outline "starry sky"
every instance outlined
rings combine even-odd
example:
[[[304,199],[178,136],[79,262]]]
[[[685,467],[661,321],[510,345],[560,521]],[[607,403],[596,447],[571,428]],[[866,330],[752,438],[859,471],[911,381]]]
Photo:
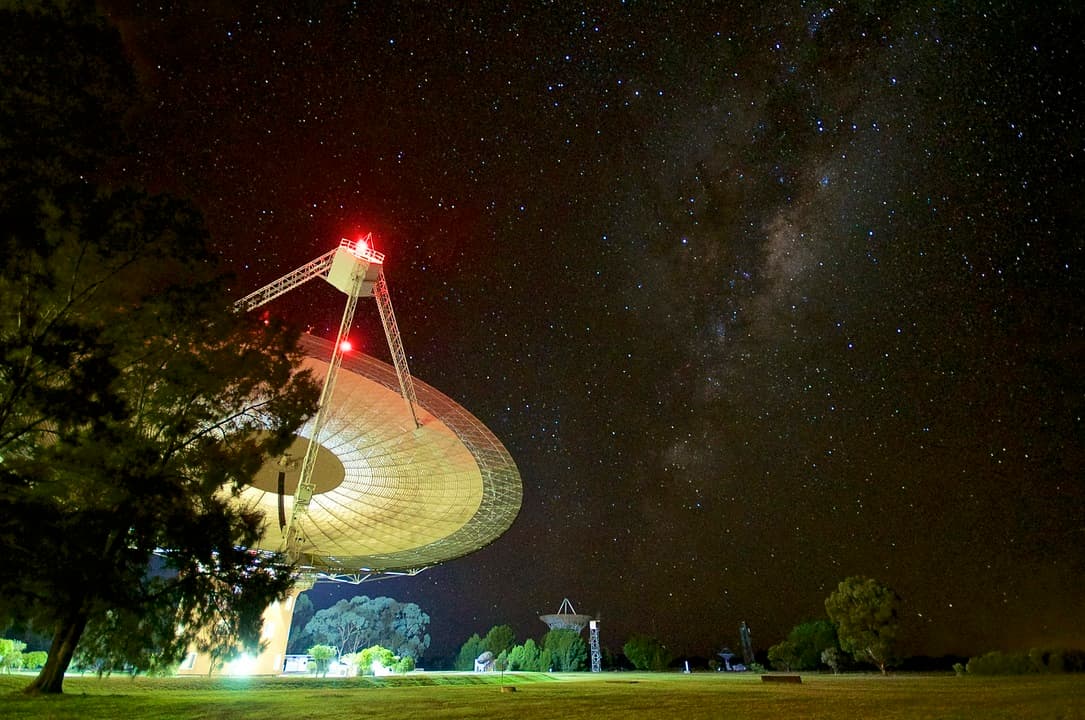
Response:
[[[737,642],[742,620],[761,649],[780,641],[797,621],[824,615],[823,599],[848,575],[865,574],[886,582],[904,598],[904,654],[974,653],[1039,645],[1085,646],[1085,484],[1083,477],[1083,179],[1085,86],[1073,73],[1085,60],[1083,10],[1074,2],[731,2],[207,3],[207,10],[122,0],[104,5],[121,31],[148,99],[131,123],[139,153],[125,172],[149,187],[187,195],[202,209],[241,296],[333,248],[341,237],[371,230],[380,249],[412,373],[467,407],[505,443],[524,477],[524,506],[512,529],[488,548],[414,577],[358,587],[317,587],[317,601],[364,593],[414,601],[432,616],[433,657],[453,653],[468,635],[510,622],[522,640],[546,631],[536,617],[569,598],[579,612],[600,616],[603,645],[616,651],[634,631],[657,636],[676,654],[708,654]],[[329,337],[338,327],[343,298],[330,286],[311,284],[268,307]],[[388,360],[375,307],[362,305],[354,331],[365,351]]]

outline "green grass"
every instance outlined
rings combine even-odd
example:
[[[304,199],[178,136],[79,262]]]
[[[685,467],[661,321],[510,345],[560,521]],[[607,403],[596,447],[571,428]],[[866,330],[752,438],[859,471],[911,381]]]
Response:
[[[30,681],[30,676],[0,676],[0,718],[119,718],[123,720],[150,718],[279,718],[323,720],[449,718],[582,719],[636,717],[672,720],[767,718],[809,719],[978,718],[1085,720],[1085,676],[1061,675],[985,678],[938,675],[850,676],[804,675],[802,685],[769,684],[752,675],[604,673],[600,674],[524,674],[488,675],[421,673],[402,677],[370,679],[255,678],[251,679],[68,677],[63,697],[26,697],[19,691]],[[515,692],[502,692],[502,686],[514,686]]]

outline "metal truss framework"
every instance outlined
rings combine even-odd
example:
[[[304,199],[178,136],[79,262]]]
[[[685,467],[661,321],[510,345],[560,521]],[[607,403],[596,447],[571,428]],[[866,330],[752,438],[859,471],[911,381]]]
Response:
[[[468,411],[435,389],[411,378],[383,271],[384,255],[372,249],[369,236],[357,241],[343,240],[340,246],[237,301],[237,310],[252,310],[319,276],[349,296],[335,345],[310,335],[302,338],[303,347],[312,358],[330,358],[318,411],[307,434],[309,439],[282,547],[303,574],[318,579],[356,584],[393,576],[412,576],[437,563],[463,556],[492,542],[513,524],[522,500],[522,486],[516,464],[498,439]],[[360,353],[343,356],[342,344],[353,318],[358,297],[374,296],[393,360],[393,367]],[[346,463],[347,480],[327,494],[314,494],[313,471],[322,445]],[[349,371],[343,382],[349,394],[334,401],[348,404],[331,411],[339,368]],[[409,411],[407,423],[381,396],[390,391],[399,395]],[[403,460],[392,462],[392,452],[407,452]],[[263,503],[260,491],[245,491]],[[281,494],[272,507],[281,507]]]

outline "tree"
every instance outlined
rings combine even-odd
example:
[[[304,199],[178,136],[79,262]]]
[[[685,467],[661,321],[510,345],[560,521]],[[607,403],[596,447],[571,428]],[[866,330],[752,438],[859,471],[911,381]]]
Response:
[[[623,645],[623,652],[637,670],[665,671],[674,657],[661,642],[655,638],[644,635],[634,635]]]
[[[323,644],[319,644],[308,648],[307,653],[311,657],[314,664],[314,671],[322,677],[326,676],[332,660],[336,658],[338,653],[335,647]]]
[[[768,651],[768,660],[776,670],[789,671],[798,668],[798,655],[794,643],[788,640],[781,641],[781,643],[771,646]]]
[[[31,10],[0,9],[0,148],[0,332],[0,549],[20,561],[0,564],[0,614],[53,630],[47,661],[27,691],[58,694],[80,638],[96,638],[107,657],[145,666],[153,648],[156,663],[172,663],[211,629],[224,629],[235,647],[259,645],[262,610],[292,585],[292,569],[283,557],[248,552],[262,534],[264,518],[231,500],[267,458],[283,452],[316,403],[317,387],[301,367],[296,332],[234,313],[229,280],[218,270],[201,217],[185,203],[133,189],[109,187],[99,175],[123,145],[119,120],[131,99],[131,76],[116,32],[103,24],[90,3],[75,2]],[[153,553],[163,558],[152,570]]]
[[[569,672],[583,670],[586,665],[588,655],[586,643],[577,631],[569,629],[558,629],[547,632],[543,639],[543,650],[549,654],[549,661],[555,671]]]
[[[834,674],[838,674],[841,666],[841,653],[839,648],[834,646],[823,650],[820,657],[821,662],[829,667]]]
[[[47,653],[44,651],[31,651],[33,652],[24,653],[22,666],[26,669],[37,670],[44,666],[44,665],[47,660]]]
[[[509,670],[516,671],[536,671],[545,670],[539,666],[540,652],[539,648],[534,640],[530,638],[522,645],[517,645],[511,649],[508,656]]]
[[[510,625],[499,625],[492,627],[483,640],[485,649],[491,651],[496,656],[508,651],[516,644],[515,634]]]
[[[420,658],[430,645],[430,635],[426,632],[430,619],[415,603],[401,603],[389,597],[370,598],[366,596],[356,596],[348,600],[341,600],[331,607],[316,612],[305,628],[304,633],[320,641],[340,647],[344,654],[354,653],[364,646],[374,644],[390,648],[395,655]]]
[[[80,640],[72,661],[78,667],[93,668],[99,675],[132,667],[154,674],[167,673],[176,663],[168,649],[159,646],[154,638],[165,638],[168,644],[176,633],[176,618],[168,613],[150,613],[143,617],[130,613],[119,613],[111,609],[87,627]],[[213,665],[221,664],[225,649],[213,656]]]
[[[894,651],[899,630],[899,614],[900,598],[891,588],[873,579],[854,575],[839,583],[838,588],[825,600],[825,606],[831,620],[836,626],[841,648],[850,654],[858,661],[874,663],[884,675],[894,658]]]
[[[0,668],[9,674],[12,669],[18,669],[22,667],[22,655],[26,645],[23,641],[5,638],[0,638]]]
[[[475,632],[461,647],[454,664],[455,670],[473,670],[475,660],[486,650],[483,639]]]
[[[794,655],[791,670],[815,670],[821,662],[822,653],[825,649],[838,647],[837,635],[835,626],[827,620],[811,620],[799,624],[792,629],[788,636],[787,640],[792,646]]]
[[[370,675],[375,674],[374,663],[378,663],[382,668],[391,669],[396,665],[397,659],[393,651],[380,645],[373,645],[360,651],[357,656],[359,669],[361,673]]]
[[[315,614],[315,608],[308,594],[304,592],[299,594],[295,602],[287,647],[287,653],[292,654],[304,653],[306,648],[314,644],[312,636],[304,630]]]

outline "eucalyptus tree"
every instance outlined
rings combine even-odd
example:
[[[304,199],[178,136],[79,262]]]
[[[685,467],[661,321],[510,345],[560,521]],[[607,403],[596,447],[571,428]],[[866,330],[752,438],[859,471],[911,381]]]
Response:
[[[296,331],[234,313],[229,279],[220,271],[200,214],[181,200],[112,184],[97,174],[125,149],[120,120],[135,88],[118,36],[85,2],[38,8],[0,8],[0,304],[0,553],[0,616],[33,620],[35,627],[52,628],[48,660],[28,692],[61,693],[64,674],[85,631],[112,660],[140,665],[171,662],[208,632],[229,635],[231,646],[258,645],[263,607],[292,586],[292,568],[284,558],[249,552],[264,530],[264,517],[234,500],[265,460],[283,451],[314,407],[317,387],[301,366]]]
[[[840,647],[858,661],[873,663],[884,675],[895,658],[895,651],[900,629],[900,598],[894,590],[875,579],[859,576],[854,576],[841,581],[836,589],[825,601],[825,607],[832,622],[836,626]]]

